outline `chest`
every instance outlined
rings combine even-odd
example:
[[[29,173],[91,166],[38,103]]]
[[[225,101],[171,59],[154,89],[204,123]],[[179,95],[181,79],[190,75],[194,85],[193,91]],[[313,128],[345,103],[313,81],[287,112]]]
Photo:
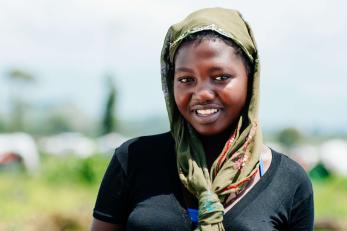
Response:
[[[138,203],[134,209],[129,214],[127,225],[127,230],[132,231],[143,231],[147,230],[156,231],[160,231],[164,230],[169,231],[176,231],[193,230],[194,227],[188,214],[171,193],[167,195],[158,195],[147,199]],[[272,208],[266,208],[262,211],[258,210],[254,210],[253,205],[249,208],[245,208],[242,212],[238,214],[232,209],[225,214],[223,223],[226,231],[230,230],[247,231],[253,231],[283,230],[286,224],[285,216],[282,216]]]
[[[143,173],[136,177],[131,186],[133,193],[129,198],[130,202],[130,206],[126,230],[131,231],[150,231],[160,231],[164,230],[169,231],[176,231],[194,230],[194,226],[187,212],[181,186],[175,169],[169,171],[170,168],[164,168],[159,172],[152,172]],[[226,231],[230,230],[247,231],[258,230],[256,231],[279,230],[283,230],[287,222],[288,215],[275,200],[280,199],[280,195],[271,193],[271,198],[267,197],[266,191],[260,193],[251,191],[240,200],[237,204],[225,213],[223,222]]]

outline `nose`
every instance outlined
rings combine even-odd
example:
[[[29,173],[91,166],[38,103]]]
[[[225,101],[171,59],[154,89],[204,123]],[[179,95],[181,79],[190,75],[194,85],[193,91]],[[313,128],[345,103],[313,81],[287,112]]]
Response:
[[[215,95],[215,93],[213,87],[206,81],[197,84],[193,95],[193,99],[198,102],[200,103],[204,103],[209,102],[214,99]]]

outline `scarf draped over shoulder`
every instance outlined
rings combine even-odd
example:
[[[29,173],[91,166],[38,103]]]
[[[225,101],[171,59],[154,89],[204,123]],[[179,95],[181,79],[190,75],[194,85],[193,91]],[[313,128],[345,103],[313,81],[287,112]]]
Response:
[[[226,200],[237,196],[253,178],[258,170],[259,160],[262,143],[262,135],[258,119],[259,85],[259,65],[258,54],[253,34],[248,24],[242,17],[238,11],[220,8],[209,8],[194,12],[182,21],[170,27],[166,35],[161,55],[161,67],[162,85],[169,118],[171,131],[176,144],[177,165],[179,177],[182,183],[199,201],[198,230],[205,231],[223,231],[223,204]],[[187,36],[205,30],[210,30],[218,33],[228,38],[238,45],[244,52],[252,65],[253,69],[248,81],[251,85],[250,96],[245,112],[241,114],[235,131],[230,131],[230,139],[226,141],[225,145],[209,171],[203,147],[195,131],[180,114],[175,103],[173,88],[174,67],[173,62],[174,56],[181,43]]]

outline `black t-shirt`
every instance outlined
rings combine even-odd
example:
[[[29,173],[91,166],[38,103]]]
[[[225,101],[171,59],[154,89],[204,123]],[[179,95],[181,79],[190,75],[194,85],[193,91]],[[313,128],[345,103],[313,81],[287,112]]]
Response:
[[[177,171],[175,153],[175,145],[170,133],[165,133],[159,135],[140,137],[128,141],[117,148],[102,181],[93,214],[95,218],[103,221],[118,224],[123,224],[130,231],[189,231],[194,228],[185,206],[181,185]],[[243,231],[296,230],[308,231],[313,230],[313,195],[310,181],[303,169],[295,162],[287,157],[272,150],[272,162],[266,173],[242,199],[224,215],[223,223],[226,231],[231,230]]]

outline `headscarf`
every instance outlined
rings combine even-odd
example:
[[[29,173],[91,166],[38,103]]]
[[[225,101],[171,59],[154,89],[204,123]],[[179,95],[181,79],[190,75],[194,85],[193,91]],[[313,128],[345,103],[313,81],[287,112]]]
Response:
[[[182,183],[199,201],[198,230],[203,231],[220,231],[225,230],[222,223],[224,208],[222,204],[229,198],[236,197],[252,180],[258,169],[262,138],[261,130],[258,121],[259,79],[259,65],[258,54],[254,38],[250,28],[238,11],[220,8],[207,8],[192,13],[182,21],[170,27],[166,35],[161,55],[161,65],[162,85],[169,117],[171,132],[176,144],[177,165],[179,177]],[[181,43],[188,35],[206,30],[210,30],[218,33],[230,39],[243,50],[253,67],[249,82],[251,86],[249,103],[245,107],[245,113],[241,114],[235,131],[230,131],[230,139],[226,141],[224,148],[213,164],[209,172],[207,165],[204,149],[196,131],[181,115],[174,100],[173,84],[174,68],[174,56]]]

